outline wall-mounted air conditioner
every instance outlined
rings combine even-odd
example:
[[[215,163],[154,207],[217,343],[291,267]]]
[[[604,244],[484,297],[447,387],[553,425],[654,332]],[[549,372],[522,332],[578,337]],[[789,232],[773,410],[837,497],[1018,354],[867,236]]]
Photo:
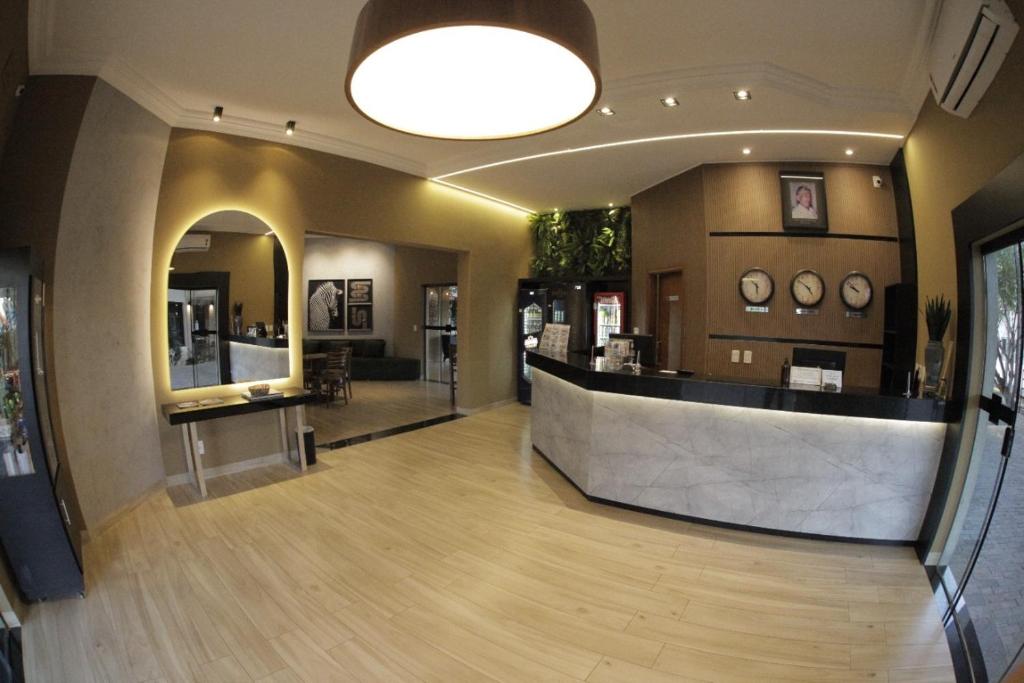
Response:
[[[1004,0],[944,0],[932,42],[929,65],[929,75],[933,96],[942,108],[964,118],[969,116],[993,80],[1018,32],[1018,26]]]
[[[190,233],[185,234],[179,242],[175,250],[176,253],[187,252],[200,252],[207,251],[210,247],[211,235],[207,233]]]

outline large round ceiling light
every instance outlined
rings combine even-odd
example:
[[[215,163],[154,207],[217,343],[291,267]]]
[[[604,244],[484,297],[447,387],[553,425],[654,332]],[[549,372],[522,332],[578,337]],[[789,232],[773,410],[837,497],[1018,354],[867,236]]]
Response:
[[[520,137],[558,128],[579,118],[595,105],[601,90],[596,30],[593,15],[582,0],[368,0],[357,20],[346,81],[346,95],[357,111],[382,126],[419,136],[465,140],[484,140]]]

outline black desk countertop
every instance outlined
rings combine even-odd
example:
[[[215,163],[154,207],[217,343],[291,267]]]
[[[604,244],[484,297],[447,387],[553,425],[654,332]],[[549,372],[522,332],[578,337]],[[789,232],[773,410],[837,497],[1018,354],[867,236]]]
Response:
[[[301,405],[316,400],[316,396],[305,389],[293,388],[279,389],[283,396],[277,398],[260,401],[248,401],[239,394],[219,397],[223,402],[217,404],[187,408],[181,408],[176,404],[184,401],[179,401],[162,405],[162,413],[169,424],[174,425],[215,419]]]
[[[897,396],[880,395],[876,390],[844,386],[841,393],[807,391],[787,388],[776,385],[726,380],[717,378],[663,374],[654,369],[645,368],[636,376],[630,367],[614,371],[591,368],[588,357],[582,354],[548,355],[530,351],[527,355],[527,364],[587,390],[701,403],[826,415],[929,422],[951,422],[946,401],[935,399],[909,399]]]
[[[289,338],[263,337],[254,337],[243,335],[231,335],[227,337],[228,341],[233,342],[270,348],[282,348],[287,349],[289,346]]]

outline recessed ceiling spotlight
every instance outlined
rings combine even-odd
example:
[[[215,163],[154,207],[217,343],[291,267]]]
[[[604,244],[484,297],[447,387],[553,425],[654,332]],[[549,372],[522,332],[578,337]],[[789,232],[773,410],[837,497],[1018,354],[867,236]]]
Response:
[[[488,0],[460,0],[456,2],[411,2],[407,0],[364,0],[363,7],[355,24],[345,85],[347,99],[358,112],[382,126],[417,135],[445,139],[483,140],[522,137],[561,127],[589,113],[601,95],[597,32],[594,17],[584,0],[522,0],[495,2]],[[521,106],[522,92],[544,92],[527,107]]]
[[[611,209],[614,205],[614,203],[610,202],[608,204],[609,209],[610,207]]]
[[[674,108],[679,106],[679,102],[676,98],[672,96],[668,96],[660,100],[663,106],[667,108]]]
[[[264,233],[264,236],[273,236],[274,234],[275,233],[271,230]]]
[[[735,99],[742,101],[746,101],[751,99],[751,94],[749,90],[743,89],[739,89],[741,90],[734,91],[734,95]]]
[[[851,148],[847,148],[845,151],[845,155],[847,156],[851,156],[854,154],[854,150]]]
[[[608,106],[603,106],[597,110],[597,113],[603,116],[615,116],[615,111]]]
[[[752,151],[750,147],[746,147],[741,150],[743,155],[750,155]]]
[[[215,106],[212,119],[215,122],[220,122],[223,114],[223,106]]]
[[[285,131],[286,135],[290,136],[294,135],[296,124],[295,120],[287,122]]]

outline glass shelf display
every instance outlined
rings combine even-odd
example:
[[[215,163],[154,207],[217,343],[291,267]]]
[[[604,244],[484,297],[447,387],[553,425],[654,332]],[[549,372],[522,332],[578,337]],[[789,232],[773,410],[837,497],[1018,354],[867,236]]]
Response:
[[[35,472],[26,430],[22,397],[17,335],[19,322],[16,301],[16,289],[0,287],[0,375],[0,460],[0,478],[30,475]]]

